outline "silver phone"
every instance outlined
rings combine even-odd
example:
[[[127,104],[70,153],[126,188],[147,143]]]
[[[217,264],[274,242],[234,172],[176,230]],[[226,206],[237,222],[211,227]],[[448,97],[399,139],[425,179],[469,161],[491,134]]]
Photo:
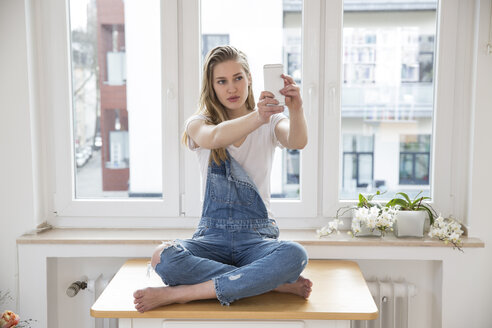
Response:
[[[279,91],[284,88],[284,81],[281,76],[283,73],[283,64],[267,64],[263,66],[264,74],[264,90],[273,93],[275,97],[275,99],[279,101],[279,106],[285,106],[285,97]]]

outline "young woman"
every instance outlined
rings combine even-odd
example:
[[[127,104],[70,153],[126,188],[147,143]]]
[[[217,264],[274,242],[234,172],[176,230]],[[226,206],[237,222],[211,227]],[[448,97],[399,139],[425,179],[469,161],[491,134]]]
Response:
[[[141,313],[159,306],[174,303],[185,303],[193,300],[217,298],[223,306],[238,299],[264,293],[272,290],[295,294],[308,299],[311,292],[312,282],[300,275],[307,263],[307,255],[302,246],[294,242],[277,240],[279,232],[270,210],[270,175],[275,147],[281,146],[293,149],[303,149],[307,142],[307,128],[303,112],[300,90],[291,77],[283,75],[284,87],[281,92],[286,98],[290,119],[283,115],[283,106],[279,106],[272,93],[263,90],[256,111],[252,90],[252,80],[246,56],[233,46],[220,46],[211,50],[207,56],[204,66],[199,112],[187,120],[183,139],[190,149],[195,151],[200,162],[204,192],[204,200],[201,221],[191,240],[178,240],[158,246],[153,255],[151,264],[167,286],[137,290],[134,294],[135,308]]]

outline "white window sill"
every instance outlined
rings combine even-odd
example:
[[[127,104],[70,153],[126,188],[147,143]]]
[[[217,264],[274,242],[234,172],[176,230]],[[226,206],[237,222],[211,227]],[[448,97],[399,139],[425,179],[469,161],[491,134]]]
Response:
[[[103,229],[99,228],[95,229],[68,229],[57,228],[34,234],[26,234],[17,238],[17,244],[150,244],[160,244],[162,241],[191,238],[195,229]],[[396,238],[393,234],[389,234],[383,237],[353,237],[348,235],[346,231],[319,238],[316,234],[315,229],[299,229],[295,230],[281,230],[280,239],[287,240],[293,240],[305,246],[344,246],[411,247],[437,247],[448,248],[453,246],[444,243],[436,239],[432,239],[428,237],[420,238]],[[485,248],[485,243],[477,237],[463,237],[463,243],[462,248]]]

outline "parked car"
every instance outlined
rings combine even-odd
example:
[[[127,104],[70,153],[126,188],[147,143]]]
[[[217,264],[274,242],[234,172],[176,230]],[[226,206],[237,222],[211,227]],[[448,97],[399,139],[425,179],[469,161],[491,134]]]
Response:
[[[77,168],[83,167],[89,160],[92,156],[92,148],[89,146],[83,146],[85,147],[80,147],[76,149],[75,158]]]
[[[102,138],[99,132],[95,135],[94,139],[93,148],[95,150],[99,150],[102,146]]]

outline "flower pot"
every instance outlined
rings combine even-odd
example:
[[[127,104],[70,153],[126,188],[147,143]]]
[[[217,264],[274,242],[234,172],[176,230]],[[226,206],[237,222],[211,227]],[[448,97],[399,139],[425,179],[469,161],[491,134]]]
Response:
[[[368,228],[365,224],[361,224],[361,227],[360,232],[357,233],[353,232],[354,234],[354,236],[360,237],[364,237],[375,236],[380,237],[381,235],[381,231],[377,229],[378,228],[371,230],[373,229]]]
[[[399,211],[396,215],[394,227],[394,232],[395,236],[400,237],[423,237],[424,233],[424,227],[425,221],[428,216],[427,211]]]

